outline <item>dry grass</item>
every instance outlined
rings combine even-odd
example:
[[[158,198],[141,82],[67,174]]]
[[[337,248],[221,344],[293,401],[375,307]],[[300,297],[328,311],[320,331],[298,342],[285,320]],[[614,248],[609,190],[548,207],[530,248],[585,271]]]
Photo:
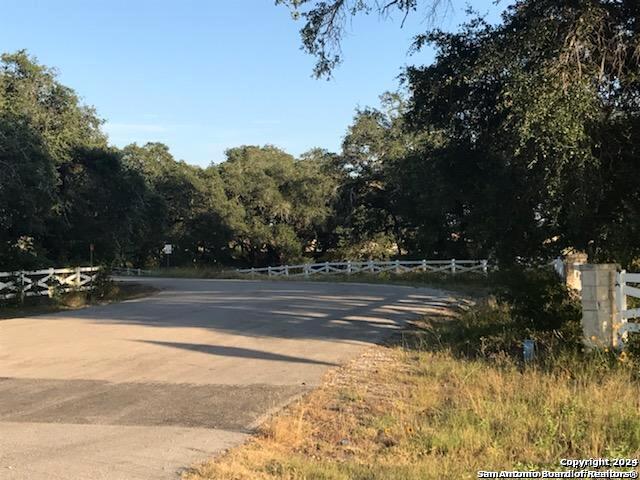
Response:
[[[476,478],[477,470],[556,467],[560,458],[640,457],[640,399],[636,374],[628,365],[599,356],[587,358],[568,355],[526,367],[508,356],[479,357],[463,356],[443,337],[433,335],[424,330],[405,337],[401,345],[376,347],[354,362],[329,374],[324,386],[294,404],[266,424],[251,441],[185,474],[185,480],[223,479],[467,479]]]
[[[157,292],[156,288],[146,285],[129,282],[121,282],[112,284],[98,297],[87,292],[71,292],[54,298],[42,297],[27,297],[24,304],[16,303],[0,304],[0,319],[7,319],[51,313],[68,310],[76,310],[91,305],[117,302],[151,295]]]

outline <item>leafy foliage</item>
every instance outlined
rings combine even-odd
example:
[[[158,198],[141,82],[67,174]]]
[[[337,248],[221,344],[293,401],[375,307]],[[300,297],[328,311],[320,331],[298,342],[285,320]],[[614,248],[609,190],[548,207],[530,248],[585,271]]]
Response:
[[[220,165],[219,170],[230,204],[234,234],[232,243],[239,252],[240,258],[252,265],[268,263],[279,263],[286,260],[300,259],[307,253],[312,253],[320,231],[330,212],[328,205],[334,188],[331,178],[323,175],[321,164],[311,158],[299,161],[277,148],[268,146],[263,148],[246,146],[229,150],[227,154],[228,160]]]
[[[341,40],[345,33],[348,18],[360,14],[368,14],[375,12],[382,16],[388,16],[399,12],[403,17],[403,22],[409,14],[416,11],[423,5],[424,9],[423,14],[428,18],[433,18],[440,9],[450,6],[450,0],[390,0],[386,2],[382,2],[363,0],[331,0],[327,1],[309,0],[276,0],[276,4],[283,4],[290,9],[293,19],[304,19],[304,25],[300,31],[303,49],[317,58],[313,73],[317,77],[330,77],[333,70],[341,61],[341,51],[340,46]]]
[[[515,268],[499,272],[495,281],[498,286],[497,295],[498,300],[510,306],[510,313],[514,323],[518,324],[522,328],[531,331],[560,331],[566,328],[570,329],[574,326],[579,326],[581,315],[581,308],[578,299],[551,269],[530,269]]]
[[[24,52],[3,55],[0,65],[0,259],[3,269],[86,261],[92,243],[98,263],[157,266],[167,260],[160,251],[165,242],[174,245],[173,266],[265,265],[314,259],[421,258],[491,258],[503,266],[539,263],[570,249],[587,251],[592,261],[616,261],[629,266],[640,257],[640,190],[635,186],[640,173],[640,5],[632,0],[519,0],[505,11],[501,25],[489,25],[481,18],[473,18],[455,34],[436,30],[416,37],[414,48],[430,44],[437,50],[434,63],[407,68],[401,93],[384,93],[379,108],[358,108],[338,154],[315,148],[297,159],[274,146],[242,146],[228,150],[226,161],[203,169],[175,159],[164,144],[130,145],[121,150],[109,146],[94,109],[82,104],[73,90],[59,83],[55,71],[41,65]],[[305,18],[304,47],[319,58],[317,74],[327,74],[339,59],[336,52],[345,19],[358,13],[399,11],[404,14],[442,2],[409,0],[378,5],[367,1],[282,1]],[[545,326],[556,313],[552,312],[534,323]],[[537,302],[549,292],[535,290]]]
[[[638,204],[632,189],[622,189],[621,171],[626,178],[637,178],[637,139],[640,98],[638,78],[638,10],[636,2],[519,1],[507,10],[502,24],[494,27],[476,18],[457,34],[436,31],[417,39],[418,46],[428,41],[438,49],[436,61],[430,66],[408,68],[406,79],[412,95],[408,119],[414,129],[437,131],[446,141],[413,161],[429,164],[419,167],[432,173],[436,183],[425,201],[436,205],[456,230],[451,233],[466,243],[470,251],[485,251],[508,263],[520,256],[531,258],[553,255],[568,247],[587,251],[593,259],[616,259],[627,262],[638,253],[626,233],[637,228],[632,223]]]

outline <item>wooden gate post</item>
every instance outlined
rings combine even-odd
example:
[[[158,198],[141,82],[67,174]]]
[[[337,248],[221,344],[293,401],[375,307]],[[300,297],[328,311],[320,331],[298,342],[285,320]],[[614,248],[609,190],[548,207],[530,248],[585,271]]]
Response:
[[[616,345],[616,333],[620,322],[616,300],[616,278],[619,267],[617,264],[585,264],[580,266],[582,288],[581,293],[583,315],[581,319],[585,345],[589,347],[611,348]]]

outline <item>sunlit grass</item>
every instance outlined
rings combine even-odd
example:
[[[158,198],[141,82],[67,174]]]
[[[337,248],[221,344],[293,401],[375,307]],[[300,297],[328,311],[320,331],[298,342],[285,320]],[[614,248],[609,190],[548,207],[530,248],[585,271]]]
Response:
[[[46,297],[27,297],[22,304],[16,298],[0,304],[0,319],[4,319],[44,314],[77,309],[92,305],[117,302],[148,296],[157,293],[157,289],[148,285],[137,284],[132,282],[110,283],[98,293],[85,291],[73,292],[57,295],[52,298]]]
[[[332,374],[324,386],[296,403],[263,427],[256,438],[185,475],[188,480],[217,479],[476,479],[476,471],[522,468],[559,468],[559,458],[634,457],[640,456],[640,404],[639,385],[634,367],[604,352],[587,355],[574,348],[544,351],[535,363],[524,365],[518,356],[494,350],[486,354],[479,348],[475,350],[459,334],[462,330],[470,334],[474,324],[491,323],[500,314],[484,306],[480,313],[471,312],[446,327],[428,320],[394,346],[376,347],[359,359]],[[496,332],[505,326],[499,319]]]

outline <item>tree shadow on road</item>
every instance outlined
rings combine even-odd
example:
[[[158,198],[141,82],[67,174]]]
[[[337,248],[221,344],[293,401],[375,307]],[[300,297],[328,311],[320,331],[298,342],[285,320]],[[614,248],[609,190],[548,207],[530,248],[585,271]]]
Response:
[[[216,345],[178,342],[155,341],[149,340],[136,340],[137,342],[167,347],[194,351],[213,355],[229,357],[237,357],[294,363],[313,364],[329,366],[337,366],[337,363],[326,362],[299,357],[279,354],[251,349]]]
[[[164,290],[153,297],[65,314],[65,316],[101,325],[135,325],[154,329],[177,328],[195,328],[228,335],[262,339],[317,340],[360,345],[364,343],[378,343],[407,328],[407,321],[427,315],[448,318],[457,307],[469,301],[455,294],[428,289],[381,285],[289,283],[276,285],[272,282],[229,282],[208,280],[179,283],[171,290],[169,282]],[[317,361],[254,350],[210,344],[163,342],[143,334],[135,339],[147,343],[223,356],[257,358],[308,363],[322,363]]]

